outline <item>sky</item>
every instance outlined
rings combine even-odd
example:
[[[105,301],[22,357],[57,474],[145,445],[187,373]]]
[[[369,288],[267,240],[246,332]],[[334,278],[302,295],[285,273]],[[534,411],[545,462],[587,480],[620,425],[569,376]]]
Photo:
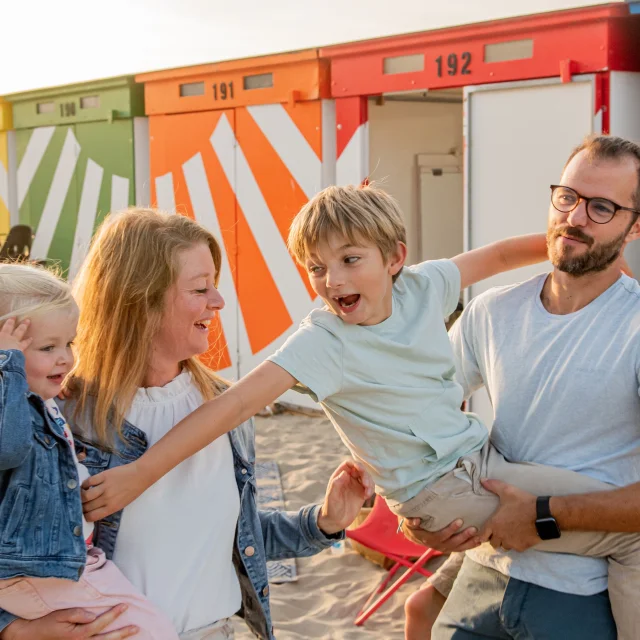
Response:
[[[0,0],[0,95],[21,91],[134,73],[281,52],[402,33],[415,32],[506,17],[613,2],[617,0],[402,0],[61,0]]]

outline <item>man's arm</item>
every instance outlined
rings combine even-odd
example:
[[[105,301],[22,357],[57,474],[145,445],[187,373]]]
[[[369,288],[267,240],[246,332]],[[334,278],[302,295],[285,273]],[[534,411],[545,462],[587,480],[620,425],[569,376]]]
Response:
[[[623,488],[589,494],[552,497],[550,501],[550,513],[557,521],[561,531],[575,530],[613,532],[622,533],[627,532],[636,533],[640,532],[640,482]],[[483,528],[476,538],[484,542],[489,542],[496,548],[500,547],[506,550],[524,551],[541,542],[535,527],[536,511],[536,496],[498,480],[489,479],[481,481],[484,488],[497,494],[500,499],[500,506]]]
[[[550,503],[551,514],[556,518],[561,530],[573,530],[640,533],[640,482],[619,489],[582,495],[575,495],[560,497],[552,497]]]

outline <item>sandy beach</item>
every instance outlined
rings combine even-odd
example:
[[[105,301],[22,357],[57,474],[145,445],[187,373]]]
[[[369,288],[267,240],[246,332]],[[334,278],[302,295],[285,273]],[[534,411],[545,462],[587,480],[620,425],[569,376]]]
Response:
[[[280,640],[319,638],[335,640],[354,640],[366,638],[392,640],[402,640],[404,619],[403,605],[406,598],[422,584],[423,578],[419,577],[409,581],[362,627],[355,627],[353,623],[356,614],[375,584],[384,576],[384,571],[348,547],[338,556],[329,549],[311,558],[297,559],[298,582],[271,585],[271,602],[276,637]],[[320,502],[323,498],[328,479],[335,468],[348,456],[348,452],[329,422],[322,417],[286,413],[266,418],[256,418],[257,444],[257,459],[278,461],[287,509],[294,510],[311,503]],[[237,638],[247,640],[253,636],[239,618],[235,623]]]

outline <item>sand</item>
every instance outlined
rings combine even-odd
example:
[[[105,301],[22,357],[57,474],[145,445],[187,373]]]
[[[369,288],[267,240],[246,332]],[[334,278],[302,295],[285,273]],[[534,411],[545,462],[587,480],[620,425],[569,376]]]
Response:
[[[271,604],[276,637],[280,640],[319,638],[335,640],[353,640],[367,638],[391,640],[404,638],[403,630],[404,618],[403,606],[406,598],[422,584],[424,579],[420,576],[409,581],[362,627],[355,627],[353,622],[358,611],[377,582],[385,575],[385,571],[367,560],[348,547],[341,556],[327,550],[313,557],[297,559],[298,582],[271,586]],[[267,418],[256,418],[257,458],[263,460],[275,460],[279,464],[287,510],[296,510],[308,504],[322,502],[330,474],[349,454],[326,418],[286,413]],[[253,636],[238,618],[235,622],[237,639],[247,640]]]

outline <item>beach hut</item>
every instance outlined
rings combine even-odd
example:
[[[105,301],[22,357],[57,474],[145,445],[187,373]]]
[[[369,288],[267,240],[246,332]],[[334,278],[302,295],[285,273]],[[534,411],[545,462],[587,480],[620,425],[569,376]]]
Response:
[[[640,141],[640,46],[640,17],[626,4],[612,4],[476,24],[325,48],[320,51],[321,58],[331,60],[331,92],[335,102],[337,137],[337,182],[356,183],[367,177],[381,180],[398,199],[407,218],[410,262],[450,256],[509,235],[545,231],[549,200],[549,185],[555,183],[572,148],[587,134],[607,132]],[[491,286],[521,280],[545,268],[540,265],[499,276],[474,287],[468,295],[475,295]],[[630,245],[626,256],[636,272],[640,274],[640,251]],[[490,407],[478,399],[473,408],[490,415]]]
[[[11,95],[5,98],[12,103],[17,152],[16,193],[20,222],[32,226],[35,232],[32,256],[38,259],[46,259],[57,263],[72,279],[83,259],[95,228],[109,211],[117,211],[135,203],[148,204],[148,128],[144,112],[142,87],[136,84],[130,76]]]
[[[221,314],[221,332],[213,332],[210,364],[232,377],[245,374],[281,344],[316,303],[306,276],[287,252],[286,239],[290,222],[300,208],[316,192],[335,181],[335,111],[329,97],[328,61],[320,60],[316,50],[299,52],[139,75],[135,80],[144,83],[146,111],[150,122],[151,200],[163,209],[194,217],[222,241],[224,253],[220,289],[227,303]]]
[[[2,245],[12,223],[17,222],[12,217],[10,212],[13,210],[13,197],[15,178],[12,174],[13,163],[10,163],[11,152],[14,148],[13,144],[11,104],[3,102],[0,98],[0,246]]]

